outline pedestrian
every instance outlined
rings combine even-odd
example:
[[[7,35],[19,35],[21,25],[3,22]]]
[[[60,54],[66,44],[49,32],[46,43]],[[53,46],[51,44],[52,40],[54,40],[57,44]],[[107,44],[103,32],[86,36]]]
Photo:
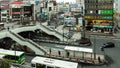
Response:
[[[67,57],[69,57],[70,53],[68,51],[67,53]]]
[[[101,59],[99,55],[98,58],[99,63],[101,63]]]
[[[51,55],[51,49],[50,47],[49,52]]]
[[[9,27],[7,28],[8,30],[9,32]]]
[[[58,53],[59,57],[61,54],[61,52],[59,50]]]

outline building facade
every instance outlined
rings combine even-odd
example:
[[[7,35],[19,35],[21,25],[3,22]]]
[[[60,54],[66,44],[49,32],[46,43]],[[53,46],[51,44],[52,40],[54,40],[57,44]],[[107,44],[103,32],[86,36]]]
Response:
[[[86,0],[84,1],[85,5],[85,11],[84,9],[85,15],[84,14],[85,21],[86,29],[94,32],[110,33],[112,33],[113,23],[113,22],[114,6],[113,8],[114,4],[114,0]]]
[[[115,15],[114,13],[115,20],[115,24],[119,26],[117,27],[120,27],[120,3],[119,5],[120,1],[120,0],[114,0],[114,5]]]
[[[120,13],[120,3],[119,5],[120,1],[120,0],[114,0],[114,10],[118,13]]]
[[[32,5],[30,4],[25,4],[21,1],[15,1],[10,4],[9,13],[9,20],[12,21],[19,20],[23,20],[21,19],[26,17],[27,18],[32,17],[33,10],[32,9]]]
[[[9,0],[0,0],[0,23],[1,21],[5,21],[6,22],[7,21],[7,12],[6,12],[9,9],[9,2],[10,2]],[[6,10],[6,11],[5,11]],[[5,12],[4,12],[5,11]],[[5,13],[6,13],[6,14]]]

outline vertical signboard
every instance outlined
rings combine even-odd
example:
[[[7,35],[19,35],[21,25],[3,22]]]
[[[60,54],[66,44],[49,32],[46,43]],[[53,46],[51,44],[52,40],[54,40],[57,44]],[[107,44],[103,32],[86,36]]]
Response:
[[[79,19],[78,17],[78,23],[80,26],[84,26],[83,25],[82,19],[83,20],[81,16]]]

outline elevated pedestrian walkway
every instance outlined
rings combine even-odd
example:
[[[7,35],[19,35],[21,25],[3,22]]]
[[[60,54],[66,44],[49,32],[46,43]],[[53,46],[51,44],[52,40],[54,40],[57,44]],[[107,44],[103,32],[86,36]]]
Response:
[[[62,41],[65,40],[63,41],[67,41],[69,38],[67,36],[63,36],[63,34],[58,32],[58,31],[51,29],[41,24],[40,25],[36,25],[35,27],[35,25],[31,26],[27,26],[18,28],[11,30],[12,32],[17,33],[23,32],[26,31],[33,31],[37,29],[39,29],[50,35],[52,35],[56,37]]]
[[[9,37],[21,45],[25,45],[30,48],[35,52],[35,54],[39,55],[43,55],[47,53],[45,49],[39,45],[32,41],[28,39],[25,39],[19,35],[16,34],[11,31],[7,31],[5,32],[6,31],[0,33],[0,37],[1,39],[7,37]]]

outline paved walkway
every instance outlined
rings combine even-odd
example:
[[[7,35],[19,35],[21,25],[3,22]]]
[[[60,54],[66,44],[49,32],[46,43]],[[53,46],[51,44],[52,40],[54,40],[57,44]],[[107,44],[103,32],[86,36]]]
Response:
[[[88,63],[98,65],[105,64],[106,62],[105,56],[103,55],[96,54],[96,58],[94,58],[94,54],[92,53],[93,54],[89,53],[85,53],[79,52],[75,54],[71,54],[71,51],[69,56],[66,55],[68,54],[62,53],[59,55],[59,54],[55,52],[51,52],[50,55],[47,56],[58,58],[65,60],[73,61],[78,62]]]
[[[115,33],[111,34],[105,33],[101,33],[91,32],[87,32],[85,33],[89,36],[94,36],[107,38],[107,37],[120,39],[120,33]]]

